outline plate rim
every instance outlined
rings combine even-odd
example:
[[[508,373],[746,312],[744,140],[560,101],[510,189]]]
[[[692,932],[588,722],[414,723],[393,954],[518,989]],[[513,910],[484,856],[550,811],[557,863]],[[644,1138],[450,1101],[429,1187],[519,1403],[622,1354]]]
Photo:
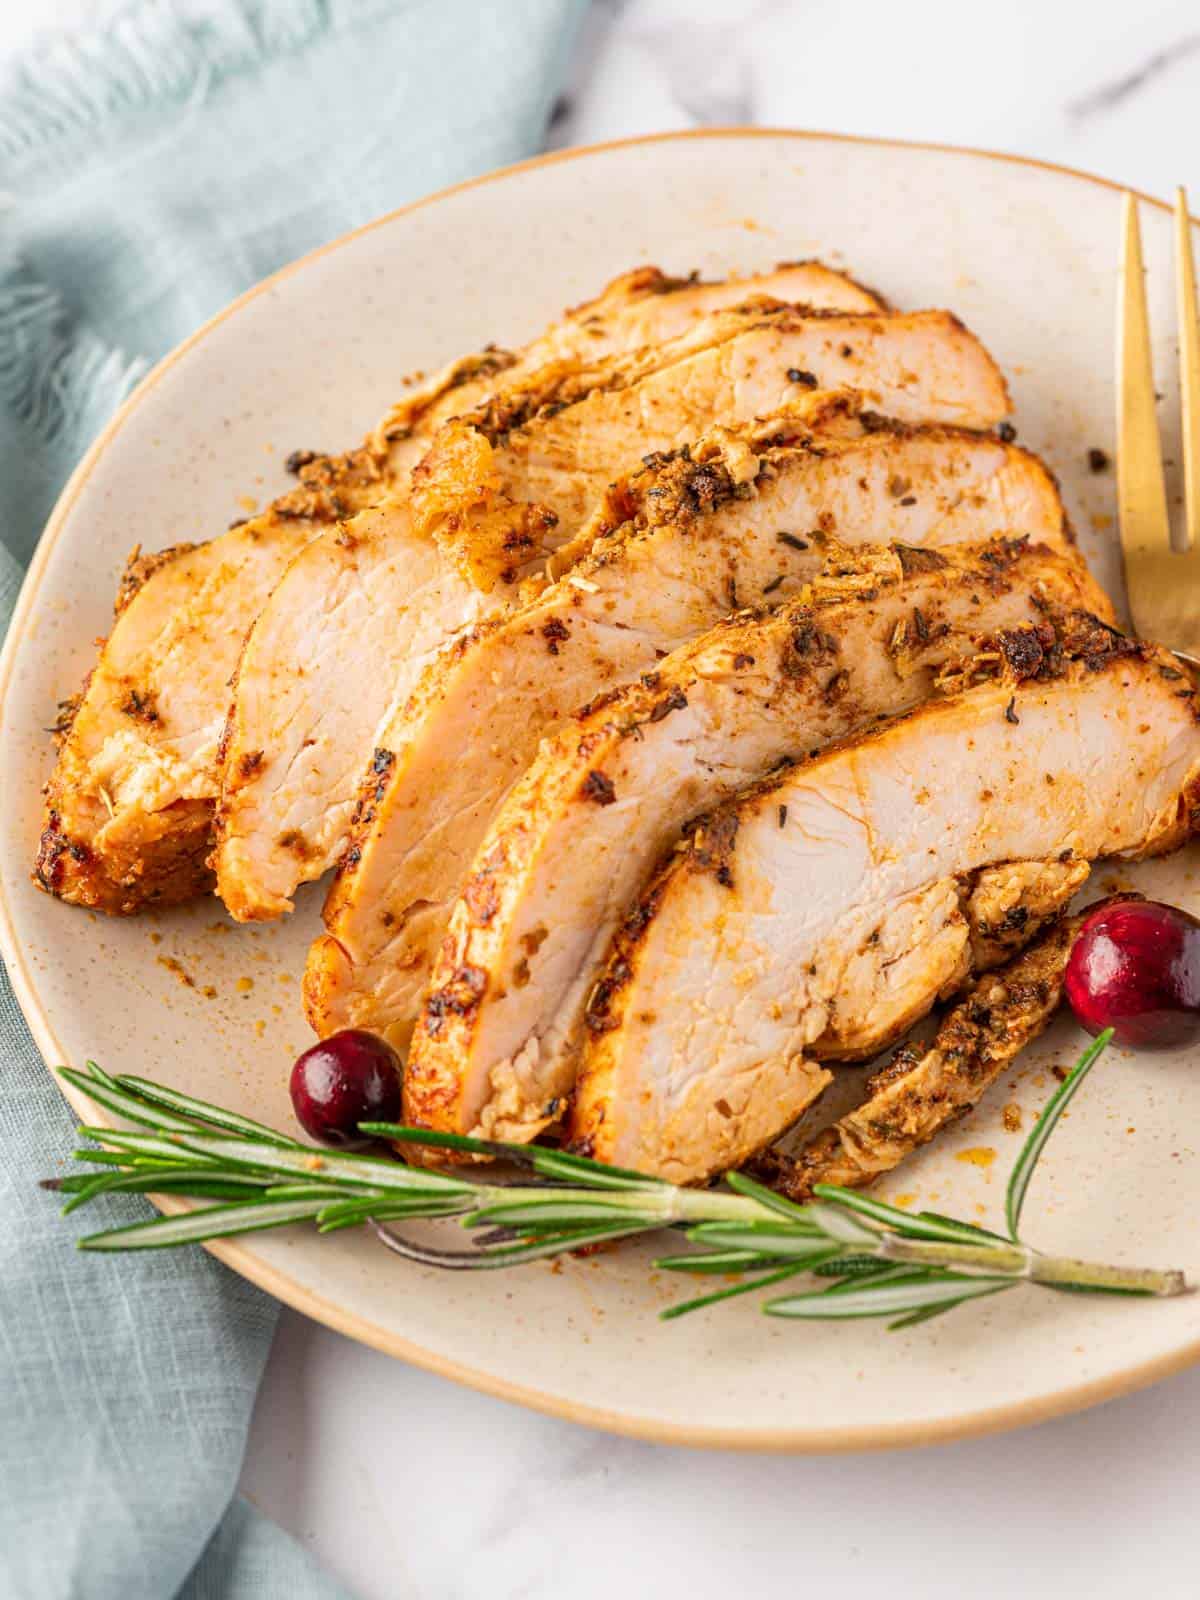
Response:
[[[261,1260],[248,1245],[218,1239],[202,1246],[242,1277],[282,1303],[357,1342],[472,1389],[560,1419],[648,1442],[723,1450],[817,1454],[918,1447],[978,1437],[1047,1421],[1136,1391],[1200,1363],[1200,1337],[1152,1360],[1035,1398],[955,1414],[942,1419],[826,1428],[741,1428],[678,1423],[616,1411],[549,1394],[452,1359],[344,1308],[284,1271]],[[1170,213],[1167,201],[1081,168],[1018,154],[950,143],[877,137],[799,128],[730,125],[672,131],[611,140],[538,155],[450,185],[388,212],[297,258],[239,295],[167,354],[143,377],[88,448],[56,500],[22,582],[0,658],[0,719],[45,569],[75,505],[105,450],[171,367],[232,314],[320,258],[401,217],[465,191],[542,167],[613,151],[685,140],[788,139],[949,154],[1037,169],[1136,197],[1144,203]],[[50,1075],[72,1110],[85,1120],[113,1127],[116,1120],[61,1078],[51,1061],[66,1059],[20,947],[5,886],[0,879],[0,949],[16,999]],[[182,1199],[151,1196],[161,1213],[176,1214],[191,1209]]]

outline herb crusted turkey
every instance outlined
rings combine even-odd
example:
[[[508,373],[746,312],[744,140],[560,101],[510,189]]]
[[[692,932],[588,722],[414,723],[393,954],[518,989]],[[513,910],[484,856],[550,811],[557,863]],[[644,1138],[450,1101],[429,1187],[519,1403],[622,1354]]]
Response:
[[[1095,592],[1072,558],[1000,540],[987,546],[935,551],[904,547],[840,553],[808,594],[770,614],[738,616],[670,656],[643,681],[606,699],[551,738],[492,824],[453,911],[406,1073],[406,1115],[439,1128],[517,1139],[531,1137],[556,1120],[572,1089],[584,1041],[589,1000],[602,973],[607,942],[659,855],[675,846],[688,820],[773,768],[924,700],[942,664],[973,650],[973,630],[1013,626],[1094,602]],[[466,970],[479,992],[468,1008],[452,1004]]]
[[[291,562],[310,541],[404,482],[439,423],[487,398],[502,377],[510,383],[550,362],[579,362],[684,333],[699,318],[756,293],[850,311],[884,310],[877,296],[819,262],[795,262],[755,278],[710,284],[666,276],[652,266],[628,272],[517,354],[492,347],[456,361],[395,404],[359,448],[335,457],[301,450],[291,460],[301,482],[264,511],[204,545],[134,556],[120,590],[114,627],[87,682],[60,725],[58,762],[47,788],[46,820],[34,875],[42,887],[70,901],[119,914],[187,898],[212,884],[206,860],[217,787],[217,752],[229,702],[229,684],[246,631]]]
[[[821,1092],[827,1060],[867,1058],[902,1032],[972,972],[971,887],[978,873],[1013,863],[1041,863],[1046,875],[1105,856],[1137,857],[1174,848],[1200,824],[1200,732],[1194,691],[1165,654],[1089,626],[1059,639],[1028,629],[1004,645],[1024,677],[1017,683],[998,660],[978,664],[998,674],[778,775],[706,818],[657,876],[624,923],[589,1011],[589,1038],[569,1126],[575,1145],[604,1159],[688,1182],[733,1166],[771,1142]]]
[[[466,633],[427,669],[410,699],[382,730],[360,792],[350,842],[324,910],[328,934],[315,945],[304,984],[310,1021],[320,1034],[360,1025],[406,1040],[455,895],[499,803],[535,756],[542,736],[595,697],[647,671],[669,684],[671,664],[660,659],[741,605],[767,606],[793,599],[829,560],[831,528],[842,546],[859,545],[886,530],[918,560],[917,546],[936,548],[1017,528],[1038,544],[1069,552],[1064,513],[1050,477],[1034,458],[989,436],[943,427],[915,428],[874,420],[864,432],[856,403],[844,396],[817,396],[806,405],[743,430],[721,430],[678,456],[657,459],[607,497],[631,518],[525,604]],[[1016,565],[1033,579],[1036,561]],[[1097,590],[1086,603],[1104,607]]]
[[[413,488],[306,549],[259,616],[242,652],[226,736],[214,859],[221,897],[239,920],[266,920],[289,912],[297,885],[320,876],[343,852],[359,781],[379,745],[378,730],[405,700],[436,651],[513,599],[513,585],[544,570],[546,559],[580,532],[632,459],[692,442],[717,423],[750,422],[819,387],[852,384],[897,417],[989,426],[1005,413],[1009,400],[1000,374],[982,346],[949,313],[818,314],[774,303],[754,303],[702,319],[680,340],[584,368],[550,368],[441,429],[413,476]]]

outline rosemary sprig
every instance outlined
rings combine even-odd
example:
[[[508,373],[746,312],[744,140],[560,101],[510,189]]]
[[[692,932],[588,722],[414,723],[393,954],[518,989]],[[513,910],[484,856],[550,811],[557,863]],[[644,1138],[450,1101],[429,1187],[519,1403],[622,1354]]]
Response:
[[[422,1264],[457,1271],[501,1268],[667,1229],[679,1230],[690,1249],[658,1257],[659,1269],[702,1277],[733,1277],[733,1283],[673,1306],[662,1314],[666,1319],[805,1276],[818,1283],[763,1302],[771,1315],[807,1320],[885,1317],[892,1329],[908,1328],[963,1304],[1029,1283],[1061,1290],[1167,1297],[1187,1290],[1182,1272],[1110,1266],[1045,1255],[1019,1238],[1018,1226],[1033,1169],[1057,1121],[1112,1037],[1107,1031],[1088,1048],[1041,1113],[1018,1158],[1006,1193],[1008,1237],[934,1212],[911,1213],[849,1189],[820,1185],[808,1205],[792,1203],[741,1173],[729,1173],[718,1188],[692,1189],[542,1147],[502,1144],[382,1123],[362,1124],[363,1132],[390,1142],[502,1158],[530,1172],[526,1183],[494,1182],[405,1164],[377,1153],[345,1154],[308,1146],[250,1120],[141,1078],[108,1075],[95,1065],[61,1072],[70,1083],[129,1122],[138,1131],[80,1128],[101,1147],[74,1153],[97,1169],[44,1183],[67,1195],[67,1213],[113,1192],[184,1195],[207,1203],[182,1215],[159,1217],[83,1237],[80,1248],[98,1251],[162,1248],[309,1221],[323,1233],[368,1224],[388,1249]],[[438,1248],[394,1231],[397,1222],[452,1218],[471,1233],[466,1248]]]

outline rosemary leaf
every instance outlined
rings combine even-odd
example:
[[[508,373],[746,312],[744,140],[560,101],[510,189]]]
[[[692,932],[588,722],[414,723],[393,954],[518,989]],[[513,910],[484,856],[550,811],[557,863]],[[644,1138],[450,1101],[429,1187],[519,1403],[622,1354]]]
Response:
[[[724,1178],[726,1185],[735,1193],[755,1201],[768,1210],[779,1214],[791,1221],[810,1225],[806,1207],[788,1199],[741,1172],[728,1172]]]
[[[811,1220],[825,1234],[857,1249],[869,1250],[878,1243],[880,1232],[879,1228],[866,1226],[856,1218],[846,1214],[840,1203],[842,1191],[834,1189],[835,1201],[813,1200],[806,1209]]]
[[[468,1136],[380,1122],[363,1122],[358,1125],[362,1133],[394,1143],[410,1143],[467,1154],[508,1160],[547,1175],[581,1179],[591,1186],[609,1188],[637,1187],[642,1189],[671,1188],[664,1180],[615,1166],[602,1165],[586,1158],[540,1146],[479,1139]]]
[[[622,1205],[614,1192],[592,1195],[585,1191],[563,1191],[551,1190],[546,1198],[513,1200],[503,1199],[489,1200],[463,1217],[463,1226],[486,1223],[544,1229],[598,1224],[602,1220],[614,1222],[637,1220],[642,1227],[660,1227],[662,1221],[652,1213],[648,1217],[634,1202]]]
[[[653,1264],[656,1269],[682,1272],[700,1275],[712,1275],[724,1273],[737,1273],[775,1264],[778,1258],[753,1251],[727,1250],[708,1253],[699,1252],[687,1253],[656,1258]]]
[[[76,1160],[99,1164],[123,1166],[129,1164],[129,1157],[124,1153],[96,1148],[80,1148],[72,1152],[72,1158]]]
[[[197,1132],[195,1124],[169,1112],[142,1103],[133,1096],[122,1092],[119,1087],[110,1088],[107,1083],[71,1068],[58,1068],[61,1077],[84,1092],[93,1101],[142,1126],[164,1131]]]
[[[184,1153],[239,1168],[296,1176],[303,1181],[332,1181],[361,1188],[379,1188],[440,1196],[449,1193],[473,1195],[475,1186],[460,1179],[382,1158],[355,1154],[335,1154],[298,1145],[290,1147],[272,1145],[249,1137],[172,1132],[166,1139],[120,1131],[87,1128],[85,1133],[132,1152],[177,1158]]]
[[[161,1136],[83,1125],[77,1131],[85,1137],[104,1142],[122,1154],[122,1164],[128,1164],[130,1157],[146,1157],[153,1161],[174,1165],[193,1165],[206,1160],[214,1166],[219,1164],[216,1156],[206,1156],[177,1142],[179,1135]],[[95,1159],[90,1152],[89,1159]]]
[[[894,1264],[876,1259],[873,1270],[863,1270],[846,1275],[843,1280],[830,1284],[821,1292],[830,1296],[844,1295],[857,1291],[867,1283],[909,1284],[922,1283],[940,1279],[943,1275],[943,1269],[937,1267]]]
[[[761,1274],[743,1283],[677,1304],[660,1312],[659,1317],[662,1321],[675,1320],[683,1316],[721,1302],[783,1282],[810,1268],[803,1264],[790,1264],[766,1274]]]
[[[881,1270],[880,1260],[873,1256],[840,1254],[828,1262],[813,1269],[815,1275],[820,1277],[860,1279],[864,1277],[878,1275]]]
[[[1015,1286],[1019,1280],[1009,1277],[972,1277],[947,1273],[924,1275],[916,1280],[852,1286],[842,1293],[835,1290],[812,1291],[768,1302],[763,1308],[770,1315],[813,1320],[842,1320],[891,1316],[953,1301],[958,1303]]]
[[[966,1224],[925,1212],[911,1213],[887,1203],[839,1186],[816,1185],[813,1192],[817,1199],[838,1205],[881,1223],[906,1237],[933,1240],[979,1243],[991,1236]]]
[[[318,1199],[329,1205],[336,1202],[343,1192],[333,1185],[309,1182],[283,1183],[276,1184],[264,1179],[270,1185],[264,1190],[267,1200],[285,1200]],[[377,1204],[384,1198],[383,1190],[375,1189],[365,1196],[356,1190],[356,1199],[358,1203],[370,1206]]]
[[[179,1091],[133,1075],[119,1075],[117,1079],[108,1081],[153,1105],[162,1106],[209,1125],[278,1145],[300,1149],[299,1142],[273,1129],[243,1116],[198,1100]]]
[[[1023,1147],[1011,1174],[1006,1193],[1006,1219],[1010,1237],[1017,1241],[1020,1217],[1028,1186],[1041,1153],[1062,1114],[1092,1068],[1106,1049],[1113,1036],[1113,1029],[1109,1028],[1097,1036],[1046,1104]]]
[[[662,1180],[618,1168],[609,1168],[592,1161],[566,1153],[532,1146],[530,1165],[541,1175],[576,1182],[584,1182],[590,1186],[607,1189],[632,1189],[644,1192],[669,1188]]]
[[[85,1062],[85,1069],[92,1078],[106,1085],[111,1089],[116,1089],[118,1086],[115,1079],[108,1074],[96,1061],[89,1059]]]
[[[98,1174],[68,1174],[68,1175],[38,1180],[38,1187],[45,1191],[69,1194],[77,1193],[81,1189],[86,1188]]]
[[[92,1176],[63,1208],[64,1216],[102,1194],[109,1193],[180,1193],[191,1197],[236,1200],[249,1200],[264,1194],[263,1181],[250,1178],[216,1177],[211,1167],[200,1166],[195,1168],[175,1168],[156,1171],[109,1171]]]
[[[67,1200],[60,1213],[65,1217],[120,1182],[120,1174],[101,1173],[93,1176]]]
[[[90,1251],[109,1251],[162,1248],[275,1228],[296,1222],[314,1219],[324,1202],[312,1200],[285,1202],[252,1201],[240,1204],[208,1207],[173,1217],[162,1217],[82,1238],[78,1242],[78,1248]]]
[[[841,1241],[833,1241],[827,1236],[798,1229],[794,1230],[760,1225],[705,1223],[687,1230],[685,1236],[689,1242],[706,1245],[720,1249],[749,1250],[779,1259],[813,1257],[827,1253],[832,1242],[844,1253]]]
[[[897,1332],[915,1326],[945,1314],[964,1304],[967,1297],[960,1297],[938,1304],[930,1305],[908,1313],[887,1324],[887,1332]],[[991,1292],[997,1294],[1014,1285],[1010,1283],[996,1286]],[[986,1292],[973,1298],[987,1298]]]
[[[456,1214],[453,1210],[433,1211],[426,1206],[417,1211],[401,1202],[378,1202],[369,1207],[353,1201],[327,1203],[316,1219],[318,1231],[323,1234],[371,1223],[437,1219],[450,1217]]]
[[[945,1230],[940,1236],[947,1240],[957,1240],[964,1243],[977,1243],[981,1241],[992,1241],[998,1243],[1007,1243],[1005,1236],[975,1224],[967,1223],[933,1211],[923,1210],[916,1214],[922,1221]]]

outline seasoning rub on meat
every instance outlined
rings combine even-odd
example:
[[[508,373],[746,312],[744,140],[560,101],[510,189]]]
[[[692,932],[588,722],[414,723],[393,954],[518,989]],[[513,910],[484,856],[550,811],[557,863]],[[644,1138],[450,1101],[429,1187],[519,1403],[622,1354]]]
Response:
[[[212,885],[207,858],[218,782],[217,751],[229,704],[229,684],[246,632],[290,563],[310,541],[404,484],[438,424],[492,394],[502,374],[510,384],[550,362],[575,364],[685,333],[697,319],[756,294],[857,312],[886,309],[877,296],[819,262],[798,262],[757,277],[705,284],[642,267],[614,281],[599,297],[576,308],[520,353],[488,348],[454,362],[394,405],[360,447],[338,457],[298,450],[290,460],[300,484],[269,507],[207,543],[134,556],[121,583],[112,631],[86,684],[60,725],[58,763],[47,787],[45,824],[34,875],[42,888],[73,902],[118,914],[185,899]]]
[[[808,403],[748,428],[719,431],[680,454],[659,459],[610,491],[609,502],[630,516],[584,559],[525,604],[469,631],[427,669],[412,696],[381,731],[360,791],[350,842],[325,907],[327,935],[314,945],[304,986],[309,1019],[319,1034],[362,1025],[405,1042],[455,895],[500,801],[535,756],[542,735],[598,695],[642,673],[656,672],[664,696],[678,692],[663,656],[740,606],[786,602],[828,563],[832,527],[841,546],[859,545],[886,530],[919,561],[918,545],[932,549],[1014,528],[1073,557],[1062,507],[1049,474],[1033,457],[990,436],[944,427],[913,428],[874,419],[864,432],[856,403],[847,397],[814,395]],[[986,629],[1018,615],[980,617],[978,593],[972,611],[964,595],[959,623]],[[1033,558],[1016,565],[1016,585],[1032,582],[1039,568]],[[981,588],[987,593],[1011,563],[997,559]],[[930,575],[923,586],[935,597],[950,585]],[[576,923],[591,899],[583,892],[571,918]],[[1094,589],[1086,603],[1103,608],[1108,602]],[[882,569],[899,571],[896,555],[888,554]],[[867,558],[864,575],[881,566]]]
[[[810,1198],[817,1183],[860,1188],[892,1169],[948,1125],[967,1114],[1023,1048],[1043,1031],[1059,1006],[1070,949],[1087,913],[1061,918],[1005,966],[981,976],[943,1018],[928,1046],[906,1043],[866,1083],[866,1099],[795,1153],[774,1146],[755,1159],[751,1171],[794,1201]]]
[[[897,1036],[972,973],[970,890],[974,875],[1013,863],[1040,863],[1048,876],[1104,855],[1139,856],[1177,846],[1200,821],[1200,732],[1194,695],[1163,652],[1120,643],[1104,633],[1086,633],[1074,650],[1027,637],[1009,648],[1030,678],[1015,685],[1005,673],[774,777],[701,822],[627,915],[589,1010],[589,1037],[569,1126],[575,1147],[609,1161],[689,1182],[738,1164],[774,1139],[822,1091],[826,1060],[866,1058]]]
[[[1090,603],[1096,592],[1072,560],[1038,547],[1001,541],[981,547],[930,551],[905,547],[840,554],[807,595],[769,615],[737,617],[666,659],[650,678],[616,695],[550,739],[492,824],[455,905],[406,1072],[406,1116],[437,1127],[512,1139],[529,1139],[558,1118],[575,1082],[589,998],[600,976],[609,938],[660,855],[675,846],[688,820],[778,765],[924,700],[942,664],[973,651],[973,630],[1013,626]],[[478,992],[469,1007],[451,1005],[466,970]],[[694,959],[708,959],[699,942]]]
[[[579,532],[631,459],[693,441],[717,423],[749,422],[818,387],[855,386],[879,408],[897,417],[990,426],[1008,410],[1004,380],[982,346],[947,312],[815,315],[782,305],[757,304],[705,318],[680,340],[585,369],[550,369],[441,429],[413,477],[412,497],[397,496],[304,550],[257,619],[241,656],[226,737],[214,860],[221,897],[239,920],[266,920],[290,911],[295,888],[333,866],[345,845],[359,779],[372,758],[382,723],[405,700],[436,651],[512,598],[511,584],[543,570],[546,558]]]

